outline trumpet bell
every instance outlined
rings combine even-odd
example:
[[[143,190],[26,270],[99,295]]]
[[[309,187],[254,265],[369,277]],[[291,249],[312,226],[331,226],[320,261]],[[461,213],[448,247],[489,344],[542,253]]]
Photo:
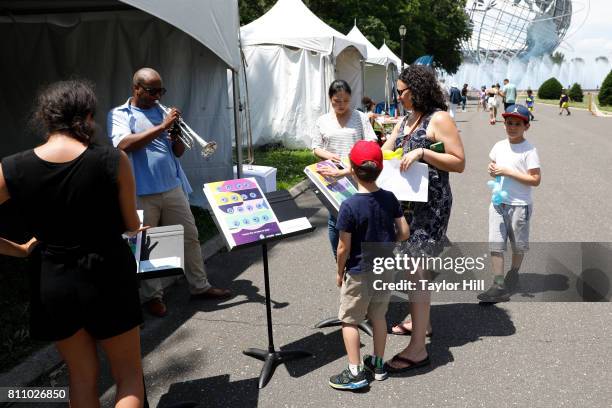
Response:
[[[216,142],[212,141],[213,142],[209,142],[202,147],[202,149],[201,153],[202,157],[207,158],[214,154],[218,147]]]

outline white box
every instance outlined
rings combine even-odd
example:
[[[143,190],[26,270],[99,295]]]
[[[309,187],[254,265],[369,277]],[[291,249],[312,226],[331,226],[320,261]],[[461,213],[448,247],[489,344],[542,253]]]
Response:
[[[277,169],[272,167],[255,165],[250,165],[246,164],[242,166],[242,173],[241,178],[254,177],[262,190],[266,193],[276,191],[276,179]],[[237,166],[233,166],[234,177],[237,177]]]

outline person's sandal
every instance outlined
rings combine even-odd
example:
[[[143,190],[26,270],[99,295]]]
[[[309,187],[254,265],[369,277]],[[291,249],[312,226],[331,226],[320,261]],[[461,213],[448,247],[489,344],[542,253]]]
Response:
[[[412,370],[430,365],[431,363],[429,356],[424,359],[420,361],[416,362],[412,360],[401,356],[397,354],[389,361],[393,362],[395,361],[410,365],[404,367],[398,368],[392,366],[387,363],[385,363],[384,369],[387,373],[392,374],[396,374],[405,373]]]

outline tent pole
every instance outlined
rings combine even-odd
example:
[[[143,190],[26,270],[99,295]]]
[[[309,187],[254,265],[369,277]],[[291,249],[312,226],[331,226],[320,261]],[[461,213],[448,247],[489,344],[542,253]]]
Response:
[[[236,153],[237,167],[236,178],[242,178],[242,165],[243,161],[242,152],[242,135],[240,129],[240,118],[239,111],[240,107],[239,96],[239,85],[238,74],[239,74],[236,70],[232,70],[232,85],[233,95],[234,125],[235,135]]]

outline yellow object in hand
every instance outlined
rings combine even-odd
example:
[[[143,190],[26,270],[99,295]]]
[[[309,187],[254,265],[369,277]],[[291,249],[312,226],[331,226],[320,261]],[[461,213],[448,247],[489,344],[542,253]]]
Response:
[[[401,159],[403,155],[403,150],[401,147],[393,151],[391,151],[383,150],[383,158],[384,160]]]

